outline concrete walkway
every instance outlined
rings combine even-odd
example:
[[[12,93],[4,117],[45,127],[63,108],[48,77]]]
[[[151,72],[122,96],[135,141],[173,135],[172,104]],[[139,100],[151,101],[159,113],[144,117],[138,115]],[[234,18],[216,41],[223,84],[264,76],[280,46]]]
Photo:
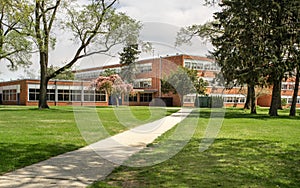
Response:
[[[26,188],[41,187],[85,187],[95,181],[103,179],[112,172],[112,170],[121,164],[133,154],[145,148],[147,144],[152,143],[156,138],[170,129],[180,122],[191,113],[192,109],[183,109],[171,115],[158,120],[135,128],[116,135],[100,141],[75,151],[69,152],[12,172],[0,176],[0,187],[22,187]]]

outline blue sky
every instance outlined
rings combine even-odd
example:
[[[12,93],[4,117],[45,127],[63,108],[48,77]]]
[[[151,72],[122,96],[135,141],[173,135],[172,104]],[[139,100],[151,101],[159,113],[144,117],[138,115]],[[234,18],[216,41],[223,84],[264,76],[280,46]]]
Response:
[[[119,4],[117,6],[118,11],[123,12],[141,22],[144,26],[141,35],[141,40],[145,41],[149,41],[153,43],[154,53],[142,53],[140,59],[149,58],[167,55],[173,55],[177,53],[182,53],[196,55],[205,55],[212,48],[210,44],[204,43],[197,39],[193,39],[193,46],[183,46],[175,48],[174,45],[177,31],[182,27],[194,24],[202,24],[212,19],[213,12],[217,12],[217,7],[207,7],[203,6],[203,1],[199,0],[119,0]],[[73,54],[72,48],[74,45],[65,37],[66,33],[62,32],[56,33],[57,41],[56,49],[50,54],[50,63],[58,66],[69,60]],[[123,48],[119,46],[115,48],[110,52],[117,57],[111,57],[100,55],[95,56],[82,60],[75,65],[75,69],[79,69],[92,67],[118,63],[117,53]],[[0,65],[0,80],[12,80],[29,76],[22,68],[15,72],[8,71],[3,61]],[[37,76],[39,73],[38,58],[39,57],[35,56],[32,59],[33,65],[26,70]]]

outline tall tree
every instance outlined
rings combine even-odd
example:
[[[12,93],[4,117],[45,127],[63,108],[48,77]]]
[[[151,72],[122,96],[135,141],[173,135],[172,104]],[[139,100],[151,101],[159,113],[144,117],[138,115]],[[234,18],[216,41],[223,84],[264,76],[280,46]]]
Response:
[[[296,71],[295,87],[294,90],[293,94],[291,107],[290,110],[289,116],[296,116],[296,108],[298,95],[299,89],[300,73],[299,66]]]
[[[281,96],[281,82],[287,72],[293,71],[295,67],[287,57],[290,51],[291,41],[293,35],[290,34],[294,27],[299,34],[299,21],[299,16],[293,16],[295,11],[299,13],[299,0],[268,0],[264,1],[254,0],[222,0],[219,4],[223,10],[215,14],[215,23],[209,23],[202,25],[194,25],[186,29],[185,32],[181,31],[182,36],[178,35],[179,41],[189,40],[194,35],[210,39],[215,47],[214,55],[216,60],[222,68],[222,73],[228,82],[235,82],[239,84],[247,84],[250,86],[249,91],[254,91],[255,85],[265,85],[267,82],[273,85],[272,100],[269,112],[270,116],[278,116],[277,110],[280,106]],[[256,113],[252,109],[250,113]],[[248,93],[253,97],[255,94]],[[207,2],[216,2],[208,0]]]
[[[31,9],[31,6],[27,4],[26,0],[13,1],[9,0],[1,0],[0,3],[0,61],[5,61],[9,62],[9,68],[13,70],[17,69],[19,65],[26,66],[31,64],[30,58],[31,58],[32,43],[29,39],[28,34],[28,20],[26,19],[30,13]]]
[[[289,48],[289,57],[288,57],[292,63],[294,63],[295,70],[294,71],[295,74],[291,75],[295,77],[295,84],[293,96],[292,103],[290,110],[290,116],[295,116],[296,114],[297,96],[298,98],[300,75],[300,29],[299,31],[300,25],[300,2],[298,1],[293,1],[293,5],[291,9],[291,21],[292,19],[291,29],[289,30],[290,38],[291,38]]]
[[[267,46],[266,51],[267,59],[269,59],[269,64],[267,72],[269,78],[269,82],[273,84],[272,100],[271,105],[269,112],[270,116],[278,116],[277,109],[281,107],[281,83],[287,72],[295,71],[295,64],[291,61],[289,57],[291,52],[291,46],[294,46],[293,40],[295,36],[295,30],[296,28],[296,33],[299,32],[299,13],[295,14],[295,12],[298,12],[300,8],[299,1],[297,0],[276,0],[270,1],[268,6],[262,7],[264,11],[263,18],[265,21],[265,29],[268,39],[264,45]]]
[[[47,89],[48,81],[70,68],[80,59],[96,54],[107,53],[113,46],[130,41],[135,43],[141,26],[140,24],[123,13],[116,12],[114,7],[117,1],[118,0],[92,0],[85,4],[80,6],[73,3],[75,1],[63,0],[36,0],[34,6],[34,13],[32,19],[33,20],[34,32],[32,36],[36,42],[39,53],[39,61],[41,72],[39,106],[40,109],[49,108],[47,101]],[[64,29],[72,32],[73,36],[72,40],[78,45],[73,57],[62,66],[54,72],[49,73],[48,69],[49,63],[49,48],[55,46],[54,25],[57,25]],[[58,13],[62,12],[64,16],[64,21],[58,20]]]
[[[136,64],[135,64],[139,57],[139,55],[141,52],[139,49],[138,44],[127,44],[123,49],[123,50],[120,54],[119,52],[120,59],[120,63],[122,66],[121,77],[122,75],[123,80],[129,83],[131,83],[133,84],[135,78],[136,70]]]
[[[248,91],[250,102],[251,113],[256,114],[256,104],[255,85],[265,85],[263,70],[266,63],[263,59],[263,48],[260,47],[260,43],[263,38],[260,34],[259,30],[263,29],[262,23],[258,14],[260,10],[259,6],[260,2],[255,0],[248,0],[244,1],[234,0],[225,0],[219,5],[223,8],[221,12],[215,13],[215,18],[217,22],[213,27],[224,30],[222,34],[211,39],[215,49],[213,53],[216,59],[217,63],[221,66],[221,70],[227,83],[233,82],[237,85],[241,85],[248,84]]]

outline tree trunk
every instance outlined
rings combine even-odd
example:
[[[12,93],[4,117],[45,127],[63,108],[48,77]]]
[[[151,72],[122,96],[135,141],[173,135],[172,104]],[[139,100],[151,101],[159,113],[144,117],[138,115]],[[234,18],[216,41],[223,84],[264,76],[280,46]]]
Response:
[[[119,100],[118,95],[115,95],[116,105],[117,108],[119,105]]]
[[[272,116],[278,116],[278,112],[279,102],[281,89],[280,85],[281,80],[276,82],[275,82],[273,86],[272,94],[272,98],[271,105],[269,111],[269,115]]]
[[[249,91],[250,96],[251,112],[249,113],[253,114],[257,114],[256,107],[256,103],[255,90],[255,86],[253,85],[249,85],[248,88],[250,92]]]
[[[300,70],[298,67],[297,69],[296,78],[294,91],[293,96],[292,102],[290,110],[290,112],[289,116],[296,116],[296,109],[297,99],[299,88],[299,84]]]
[[[251,86],[247,85],[247,92],[246,101],[244,105],[244,109],[250,109],[250,96],[251,98],[250,93],[250,87]]]
[[[179,93],[180,101],[181,106],[179,107],[183,107],[184,102],[183,99],[184,96],[180,94]]]
[[[48,109],[49,107],[47,103],[47,87],[49,79],[48,80],[47,73],[47,67],[48,61],[47,54],[45,53],[40,53],[40,64],[41,70],[40,77],[40,88],[39,99],[39,103],[38,105],[39,109]]]
[[[281,93],[282,83],[280,80],[279,84],[280,84],[279,88],[281,88],[276,92],[279,92],[278,96],[279,94],[278,101],[278,109],[283,110],[281,97]]]

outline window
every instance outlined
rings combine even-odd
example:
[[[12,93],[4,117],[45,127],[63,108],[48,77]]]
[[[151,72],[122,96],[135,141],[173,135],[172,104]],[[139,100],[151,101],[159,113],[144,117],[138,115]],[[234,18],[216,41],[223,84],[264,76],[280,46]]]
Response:
[[[30,88],[29,91],[29,101],[38,101],[39,99],[39,97],[40,89],[36,89]],[[55,99],[55,89],[47,89],[47,100],[52,101],[56,100]]]
[[[3,90],[3,101],[16,101],[17,99],[17,93],[16,89],[11,89],[13,90]]]
[[[105,91],[96,91],[95,94],[95,98],[96,100],[94,101],[106,101],[106,95]]]
[[[151,72],[152,70],[152,63],[148,63],[146,64],[138,64],[137,67],[138,72],[142,73],[147,72]]]
[[[58,90],[58,101],[70,101],[70,90]]]
[[[39,91],[41,90],[37,89],[29,89],[29,100],[32,101],[30,100],[35,101],[39,100]]]
[[[245,97],[225,97],[224,100],[224,102],[229,103],[245,103]]]
[[[137,95],[125,94],[124,97],[124,101],[127,102],[137,102]]]
[[[134,84],[134,88],[151,88],[152,84],[152,80],[150,77],[149,79],[145,79],[135,80]]]
[[[55,101],[55,89],[47,89],[47,100],[51,101]]]
[[[203,63],[198,63],[197,66],[197,70],[203,70]]]
[[[93,90],[85,90],[84,93],[84,101],[95,101],[95,91]]]
[[[287,90],[288,86],[287,84],[282,84],[282,88],[280,89]]]
[[[81,101],[81,90],[71,90],[71,101]]]
[[[294,90],[295,89],[295,85],[289,85],[289,90]]]
[[[204,70],[210,70],[210,66],[211,65],[207,64],[204,66]]]
[[[243,97],[241,98],[240,99],[240,103],[245,103],[245,98]]]
[[[208,70],[215,71],[220,70],[220,67],[215,63],[209,61],[197,60],[185,60],[184,64],[184,68],[185,67],[189,69],[202,70]]]
[[[192,63],[192,69],[197,69],[197,63]]]
[[[233,98],[231,97],[226,97],[225,100],[225,102],[229,103],[233,102]]]
[[[185,103],[194,103],[195,101],[195,96],[187,96],[187,95],[183,97],[184,104]]]
[[[239,103],[239,98],[234,98],[234,103]]]
[[[190,62],[185,62],[185,66],[186,68],[190,68]]]
[[[151,102],[152,98],[152,93],[141,93],[140,96],[140,102]]]
[[[98,101],[104,101],[102,102],[106,101],[106,95],[105,91],[101,91],[89,90],[85,90],[84,93],[84,101],[96,101],[100,102]]]

